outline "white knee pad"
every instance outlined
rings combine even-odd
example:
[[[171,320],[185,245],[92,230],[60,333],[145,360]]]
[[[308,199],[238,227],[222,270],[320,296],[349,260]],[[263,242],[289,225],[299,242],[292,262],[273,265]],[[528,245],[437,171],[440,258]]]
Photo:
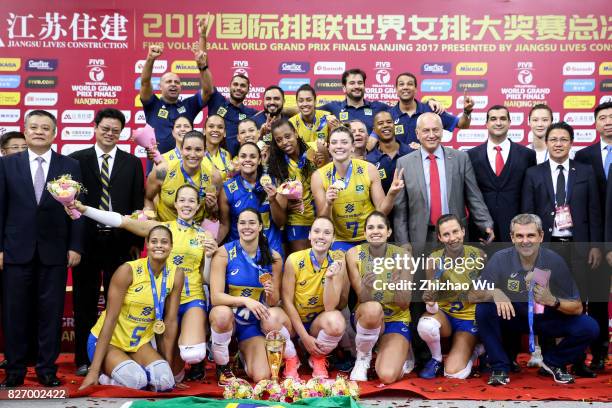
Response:
[[[434,318],[426,316],[420,318],[417,326],[417,330],[419,335],[425,342],[437,340],[440,338],[440,330],[441,324]]]
[[[147,371],[149,379],[149,383],[154,389],[154,391],[158,392],[169,391],[173,389],[175,385],[174,377],[171,369],[167,361],[163,360],[156,360],[147,366],[145,369]]]
[[[189,364],[195,364],[203,361],[206,356],[206,343],[200,343],[193,345],[179,345],[180,355],[183,361]]]
[[[133,360],[125,360],[117,365],[113,370],[111,374],[111,384],[115,383],[115,384],[134,389],[144,389],[147,385],[147,375],[144,369],[137,363]]]
[[[473,361],[469,360],[465,368],[456,373],[452,374],[447,373],[445,369],[444,372],[444,376],[448,378],[461,379],[467,379],[470,374],[472,369]]]

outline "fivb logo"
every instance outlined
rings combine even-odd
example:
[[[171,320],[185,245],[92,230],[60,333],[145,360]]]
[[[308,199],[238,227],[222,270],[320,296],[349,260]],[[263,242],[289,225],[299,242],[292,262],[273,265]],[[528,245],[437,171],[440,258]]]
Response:
[[[242,60],[234,60],[233,63],[232,68],[234,71],[233,75],[237,75],[240,74],[244,75],[248,77],[248,70],[250,69],[249,62],[250,61]]]
[[[526,85],[530,84],[533,80],[533,62],[517,62],[517,66],[516,70],[518,71],[517,75],[517,79],[520,84]]]
[[[94,82],[99,82],[103,81],[105,74],[103,67],[106,68],[104,59],[89,59],[88,68],[89,66],[89,79]]]
[[[376,79],[379,84],[386,84],[390,81],[391,77],[391,63],[388,61],[377,61],[375,65],[376,73]]]
[[[20,117],[20,110],[18,109],[0,109],[0,122],[7,123],[13,123],[18,121]]]

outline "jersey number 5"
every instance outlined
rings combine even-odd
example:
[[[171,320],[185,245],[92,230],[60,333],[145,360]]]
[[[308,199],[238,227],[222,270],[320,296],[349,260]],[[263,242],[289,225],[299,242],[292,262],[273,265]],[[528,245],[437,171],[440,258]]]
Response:
[[[135,327],[132,333],[130,345],[130,347],[135,347],[139,344],[142,334],[145,330],[145,327],[141,326],[136,326],[138,327]]]

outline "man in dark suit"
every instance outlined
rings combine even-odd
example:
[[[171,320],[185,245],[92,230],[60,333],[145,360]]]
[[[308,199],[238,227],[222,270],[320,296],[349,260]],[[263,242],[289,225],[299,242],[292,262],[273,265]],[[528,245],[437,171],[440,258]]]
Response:
[[[72,221],[66,214],[62,205],[46,191],[46,182],[67,174],[80,181],[81,175],[78,163],[72,159],[53,152],[51,146],[56,134],[56,118],[46,111],[34,110],[25,117],[25,135],[29,150],[0,159],[0,266],[2,270],[3,306],[2,310],[6,344],[7,375],[2,385],[6,387],[22,386],[26,372],[25,360],[27,345],[26,339],[28,319],[38,320],[38,340],[39,348],[36,370],[38,381],[45,386],[60,386],[60,381],[56,376],[57,368],[55,363],[60,351],[61,330],[67,272],[65,268],[79,265],[82,251],[82,220]],[[38,302],[37,313],[34,317],[28,311],[28,305],[33,301]]]
[[[607,102],[598,105],[594,111],[596,130],[600,137],[600,141],[577,152],[575,156],[576,161],[591,165],[594,171],[598,189],[604,225],[610,225],[612,213],[612,201],[606,201],[608,187],[611,183],[612,149],[612,102]],[[609,293],[611,269],[612,265],[604,265],[592,276],[598,279],[591,279],[591,288],[596,291],[593,297],[602,301],[589,303],[589,313],[598,323],[600,327],[600,335],[596,342],[590,346],[593,357],[591,368],[597,371],[603,371],[608,354],[609,333],[608,324],[608,302],[603,300],[608,299]],[[610,242],[612,235],[605,241]]]
[[[545,241],[554,243],[552,249],[564,257],[575,279],[583,300],[590,298],[588,287],[594,273],[584,273],[588,269],[594,270],[598,268],[601,262],[602,254],[599,246],[603,239],[600,202],[595,179],[591,166],[568,159],[574,137],[573,127],[564,122],[552,124],[547,130],[545,137],[549,153],[549,160],[527,171],[524,183],[522,206],[523,212],[537,214],[542,220]],[[584,358],[573,365],[576,376],[595,377],[594,373],[584,365]]]
[[[125,117],[121,111],[111,108],[98,111],[94,120],[95,146],[70,155],[80,163],[83,183],[88,193],[81,198],[82,203],[92,207],[115,211],[124,215],[143,208],[144,184],[143,168],[141,160],[117,147],[119,136],[125,124]],[[90,330],[96,322],[101,273],[106,296],[112,274],[123,262],[138,258],[143,241],[127,231],[108,227],[87,219],[85,223],[85,233],[84,242],[85,254],[80,265],[73,269],[73,302],[75,325],[75,361],[77,368],[77,375],[86,376],[88,367],[87,342]]]
[[[494,232],[497,240],[503,242],[510,242],[510,222],[514,216],[520,213],[521,193],[524,175],[528,167],[536,166],[536,155],[534,151],[513,142],[507,137],[510,124],[510,114],[506,107],[499,105],[494,105],[486,113],[486,126],[488,130],[488,141],[468,151],[478,185],[494,223]],[[478,229],[474,223],[470,221],[470,232],[472,240],[478,237]]]

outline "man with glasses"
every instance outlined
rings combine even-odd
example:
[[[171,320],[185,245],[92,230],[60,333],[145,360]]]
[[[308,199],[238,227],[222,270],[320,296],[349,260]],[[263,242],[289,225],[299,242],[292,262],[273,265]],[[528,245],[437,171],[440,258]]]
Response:
[[[27,146],[24,134],[20,132],[12,131],[3,134],[0,138],[0,152],[2,156],[6,156],[24,151],[27,149]]]
[[[79,198],[85,205],[123,214],[128,214],[143,208],[144,184],[143,167],[140,159],[118,148],[117,143],[125,124],[125,118],[122,112],[116,109],[109,108],[98,111],[94,120],[94,132],[96,141],[94,146],[74,153],[70,156],[80,163],[83,183],[88,192]],[[87,343],[89,331],[96,321],[100,284],[102,280],[106,297],[111,277],[115,270],[124,262],[138,258],[142,245],[142,240],[127,231],[98,224],[86,218],[84,243],[85,253],[79,266],[73,269],[73,302],[75,325],[75,361],[77,368],[76,375],[85,376],[90,363],[87,354]]]

